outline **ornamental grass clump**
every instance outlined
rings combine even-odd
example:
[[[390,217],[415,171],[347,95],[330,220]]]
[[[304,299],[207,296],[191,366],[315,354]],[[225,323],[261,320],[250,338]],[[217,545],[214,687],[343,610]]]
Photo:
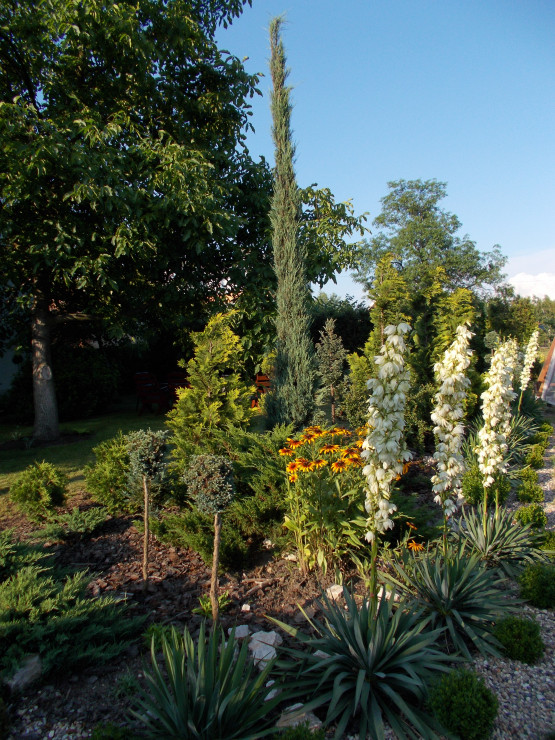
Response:
[[[221,514],[233,500],[235,493],[232,464],[226,457],[213,455],[197,455],[191,457],[189,468],[182,477],[183,482],[187,485],[188,493],[198,509],[202,512],[214,516],[214,543],[210,595],[213,622],[217,621],[219,614],[218,577],[219,553],[222,527]]]
[[[511,412],[511,404],[515,396],[512,385],[516,362],[516,344],[514,340],[508,340],[497,348],[493,355],[490,368],[484,379],[487,388],[482,395],[482,411],[484,423],[478,433],[478,444],[476,450],[480,471],[483,477],[484,492],[483,527],[486,528],[488,497],[488,492],[494,484],[496,474],[507,472],[507,465],[504,457],[508,449],[507,438],[510,432]],[[496,516],[499,512],[499,500],[496,495]]]
[[[440,727],[422,708],[427,692],[427,684],[436,673],[448,670],[449,657],[436,647],[442,629],[429,630],[429,620],[418,610],[408,608],[402,601],[394,607],[394,594],[387,600],[384,590],[376,611],[370,600],[365,599],[359,607],[354,596],[344,587],[343,594],[345,605],[332,602],[323,595],[324,621],[307,618],[314,632],[309,635],[290,625],[273,620],[289,634],[302,642],[304,649],[281,647],[280,652],[287,657],[276,664],[284,683],[290,687],[290,697],[308,698],[302,711],[310,711],[321,707],[326,710],[325,724],[336,724],[335,739],[343,737],[349,721],[356,723],[359,737],[384,738],[384,721],[388,722],[399,738],[414,737],[416,732],[425,737],[433,737]]]
[[[413,457],[406,447],[404,414],[410,382],[410,372],[405,360],[407,349],[405,336],[410,330],[410,326],[404,322],[396,326],[388,325],[384,331],[386,339],[379,355],[375,357],[375,364],[378,370],[378,376],[369,380],[367,385],[371,393],[369,400],[368,435],[364,441],[361,456],[366,463],[362,471],[366,481],[365,492],[366,496],[367,530],[365,537],[372,544],[371,559],[371,599],[377,599],[377,575],[376,568],[378,536],[393,528],[392,516],[397,508],[390,500],[394,482],[402,475],[404,464]]]
[[[462,477],[465,467],[462,452],[462,445],[464,438],[464,428],[463,424],[464,406],[470,381],[466,374],[471,361],[472,352],[468,349],[469,341],[473,335],[464,324],[457,328],[456,338],[446,351],[441,361],[434,365],[435,378],[438,389],[434,397],[436,405],[430,417],[434,423],[435,450],[434,455],[437,465],[436,472],[432,477],[433,491],[436,495],[434,501],[442,507],[444,519],[444,550],[447,546],[447,521],[454,513],[462,500]]]

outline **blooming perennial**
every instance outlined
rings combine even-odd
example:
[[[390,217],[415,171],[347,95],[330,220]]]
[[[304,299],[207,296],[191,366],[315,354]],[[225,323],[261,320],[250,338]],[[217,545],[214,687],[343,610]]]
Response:
[[[538,353],[539,329],[536,329],[532,334],[529,340],[524,357],[523,366],[520,375],[519,381],[521,394],[525,391],[529,384],[531,376],[531,369]]]
[[[434,397],[436,405],[430,417],[435,425],[433,430],[436,442],[435,457],[437,464],[437,472],[432,478],[433,490],[436,494],[434,501],[443,507],[444,515],[448,519],[456,510],[457,505],[463,502],[461,478],[464,472],[464,460],[461,450],[464,434],[462,422],[464,411],[463,407],[470,381],[465,374],[471,362],[472,351],[467,348],[472,335],[466,324],[458,327],[455,340],[446,351],[442,360],[434,365],[435,378],[438,389]]]
[[[477,454],[479,467],[482,474],[484,489],[493,486],[495,473],[506,473],[506,465],[504,461],[504,456],[507,450],[507,437],[510,431],[511,409],[511,403],[516,395],[513,390],[513,380],[517,358],[517,345],[515,340],[508,340],[499,346],[493,355],[490,368],[485,377],[487,388],[482,395],[482,411],[485,425],[478,432],[479,441],[475,450]]]
[[[379,355],[374,358],[378,369],[378,377],[367,382],[370,392],[368,434],[362,445],[361,457],[367,462],[362,471],[367,480],[365,490],[366,496],[365,507],[368,515],[366,539],[370,542],[374,541],[376,534],[384,532],[394,526],[390,517],[397,508],[390,501],[391,485],[403,473],[403,464],[413,456],[407,449],[404,437],[406,395],[410,386],[410,375],[405,363],[406,344],[403,336],[410,331],[410,326],[404,322],[396,326],[389,325],[385,328],[386,340]]]

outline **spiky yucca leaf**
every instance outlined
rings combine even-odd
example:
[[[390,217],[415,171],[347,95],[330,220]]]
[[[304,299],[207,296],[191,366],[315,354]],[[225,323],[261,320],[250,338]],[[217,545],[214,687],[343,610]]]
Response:
[[[497,517],[493,513],[487,518],[485,530],[483,524],[483,507],[479,506],[477,510],[469,510],[464,512],[464,526],[458,531],[457,538],[461,545],[468,547],[472,552],[476,553],[487,567],[500,569],[509,577],[515,577],[526,565],[545,559],[545,555],[539,548],[537,542],[537,535],[533,533],[530,526],[523,526],[513,523],[513,516],[509,511],[501,509]]]
[[[435,737],[439,726],[421,709],[426,693],[427,680],[438,671],[447,671],[448,657],[435,646],[442,629],[428,630],[429,620],[418,611],[406,609],[402,602],[394,609],[383,593],[374,619],[367,599],[358,607],[354,597],[344,588],[345,608],[323,597],[324,621],[309,620],[317,636],[309,636],[286,624],[273,620],[291,635],[303,642],[308,651],[284,647],[279,650],[289,658],[278,661],[277,667],[283,674],[294,696],[310,697],[302,711],[326,707],[326,724],[337,722],[335,738],[341,738],[350,719],[358,720],[360,737],[384,738],[384,720],[389,723],[399,738],[423,736],[428,738]]]
[[[157,662],[154,638],[151,644],[152,672],[144,672],[149,688],[141,694],[138,710],[131,714],[141,722],[145,737],[169,740],[254,740],[271,734],[273,722],[268,716],[285,695],[281,692],[267,700],[268,691],[265,687],[272,665],[271,661],[260,673],[248,657],[248,645],[246,640],[238,652],[233,630],[227,643],[223,629],[213,630],[207,639],[204,620],[196,644],[186,627],[182,636],[174,628],[169,637],[165,635],[161,637],[166,678]]]
[[[466,555],[461,549],[455,550],[449,548],[446,558],[439,550],[428,551],[423,557],[411,557],[410,569],[397,561],[392,564],[397,577],[389,577],[412,601],[414,605],[428,616],[434,628],[444,628],[448,637],[447,646],[449,652],[455,651],[470,659],[469,644],[484,654],[499,655],[497,641],[492,634],[493,621],[501,614],[510,609],[510,605],[498,587],[503,581],[498,572],[485,569],[477,554]]]

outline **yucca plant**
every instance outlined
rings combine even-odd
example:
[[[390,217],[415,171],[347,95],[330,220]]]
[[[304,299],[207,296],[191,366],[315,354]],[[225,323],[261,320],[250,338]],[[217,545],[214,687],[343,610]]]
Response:
[[[346,608],[323,597],[324,622],[307,618],[317,635],[308,635],[289,625],[273,620],[287,632],[303,643],[305,650],[283,647],[279,650],[286,657],[277,664],[293,696],[308,698],[302,711],[326,707],[325,724],[336,722],[335,738],[341,738],[350,720],[357,722],[359,737],[384,738],[384,720],[391,725],[398,738],[415,737],[415,731],[425,737],[434,737],[439,728],[435,721],[422,709],[429,677],[447,669],[448,657],[435,646],[442,629],[428,630],[430,620],[416,610],[408,610],[403,603],[392,607],[393,598],[386,600],[384,590],[375,615],[368,598],[358,607],[354,596],[345,587],[343,592]]]
[[[479,506],[477,510],[464,510],[463,525],[455,535],[461,545],[466,547],[476,554],[488,568],[498,568],[509,577],[514,577],[528,564],[545,559],[544,555],[537,545],[537,535],[533,533],[530,526],[521,526],[513,523],[513,515],[506,510],[501,509],[497,517],[490,515],[485,521],[486,525],[484,529],[483,507]]]
[[[133,715],[142,725],[144,737],[171,740],[251,740],[264,737],[273,732],[272,710],[283,700],[283,691],[268,699],[268,691],[265,687],[273,662],[269,662],[260,673],[248,657],[248,645],[246,640],[238,652],[233,630],[227,642],[222,629],[214,629],[207,638],[205,622],[203,620],[197,644],[186,628],[182,636],[174,628],[170,635],[162,635],[159,642],[151,641],[152,672],[145,672],[148,689],[143,691]],[[155,654],[161,641],[165,671],[160,668]]]
[[[445,632],[446,647],[448,653],[459,653],[467,658],[471,658],[469,647],[473,647],[483,654],[499,655],[497,641],[492,634],[493,623],[498,616],[507,611],[508,604],[503,595],[497,588],[503,580],[497,571],[486,570],[477,554],[465,554],[462,550],[449,547],[446,556],[438,548],[419,557],[408,556],[409,562],[404,564],[398,561],[392,563],[395,575],[385,576],[405,594],[415,608],[422,611],[430,620],[432,628],[442,628]]]

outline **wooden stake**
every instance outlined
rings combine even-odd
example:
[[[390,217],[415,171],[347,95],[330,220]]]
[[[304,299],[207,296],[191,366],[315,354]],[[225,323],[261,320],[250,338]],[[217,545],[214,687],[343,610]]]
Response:
[[[212,610],[213,625],[215,626],[219,616],[218,589],[218,575],[219,553],[221,534],[221,528],[222,526],[220,513],[216,513],[214,520],[214,545],[212,571],[211,579],[210,598]]]
[[[146,591],[148,587],[148,570],[149,554],[148,550],[149,546],[149,490],[147,477],[143,475],[144,507],[144,527],[143,550],[143,591]]]

